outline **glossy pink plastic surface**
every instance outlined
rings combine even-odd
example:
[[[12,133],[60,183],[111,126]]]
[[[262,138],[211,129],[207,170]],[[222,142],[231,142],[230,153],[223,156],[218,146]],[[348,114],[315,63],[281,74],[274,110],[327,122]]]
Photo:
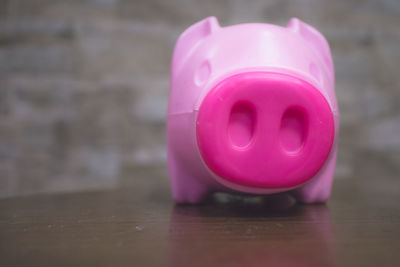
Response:
[[[334,72],[329,47],[323,36],[313,28],[297,19],[292,19],[286,28],[267,24],[242,24],[221,28],[213,16],[191,26],[180,36],[175,47],[172,63],[171,84],[167,123],[168,163],[173,198],[180,203],[199,203],[208,193],[219,191],[259,194],[268,194],[289,191],[300,201],[309,203],[326,201],[330,194],[334,171],[337,150],[338,112],[334,87]]]

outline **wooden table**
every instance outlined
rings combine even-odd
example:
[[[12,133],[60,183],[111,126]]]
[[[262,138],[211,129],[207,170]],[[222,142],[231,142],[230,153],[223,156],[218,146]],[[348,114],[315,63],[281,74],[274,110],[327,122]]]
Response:
[[[198,206],[175,206],[169,195],[169,190],[166,178],[152,177],[145,172],[133,178],[139,181],[147,181],[117,191],[77,193],[22,197],[0,200],[0,266],[288,266],[400,266],[400,195],[396,177],[377,177],[373,179],[340,179],[335,181],[333,196],[327,205],[296,205],[287,194],[264,198],[255,197],[242,198],[219,195],[206,204]]]

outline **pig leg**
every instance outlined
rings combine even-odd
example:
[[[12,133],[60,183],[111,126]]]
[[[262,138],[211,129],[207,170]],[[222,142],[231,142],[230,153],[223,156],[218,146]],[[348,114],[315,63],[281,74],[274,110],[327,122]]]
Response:
[[[334,148],[326,163],[319,172],[313,179],[303,186],[299,188],[292,191],[293,196],[300,202],[305,203],[322,203],[327,201],[330,195],[333,182],[335,164],[337,155],[337,144]]]
[[[183,165],[176,162],[174,158],[171,155],[169,158],[169,173],[171,180],[171,185],[172,195],[175,201],[182,204],[187,203],[193,204],[200,203],[207,196],[209,192],[208,187],[202,180],[195,176],[196,171],[187,171]]]

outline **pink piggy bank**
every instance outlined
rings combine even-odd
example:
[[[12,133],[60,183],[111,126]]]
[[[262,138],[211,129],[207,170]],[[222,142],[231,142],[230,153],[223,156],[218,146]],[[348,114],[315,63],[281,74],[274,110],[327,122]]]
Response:
[[[171,82],[167,120],[168,166],[173,197],[177,203],[200,203],[208,193],[221,192],[256,194],[270,194],[289,191],[298,201],[307,203],[324,202],[329,198],[333,179],[336,159],[339,116],[334,86],[334,70],[329,45],[323,36],[314,28],[296,18],[291,19],[286,27],[264,24],[241,24],[222,28],[215,17],[209,17],[189,27],[179,38],[175,47],[172,61]]]

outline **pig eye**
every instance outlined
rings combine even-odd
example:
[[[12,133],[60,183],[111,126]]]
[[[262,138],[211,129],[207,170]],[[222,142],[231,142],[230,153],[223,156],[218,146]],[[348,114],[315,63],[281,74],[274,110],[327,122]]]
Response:
[[[195,84],[200,87],[201,86],[203,86],[208,80],[211,74],[211,65],[209,61],[207,59],[206,61],[202,62],[196,70],[195,72],[194,79]]]

